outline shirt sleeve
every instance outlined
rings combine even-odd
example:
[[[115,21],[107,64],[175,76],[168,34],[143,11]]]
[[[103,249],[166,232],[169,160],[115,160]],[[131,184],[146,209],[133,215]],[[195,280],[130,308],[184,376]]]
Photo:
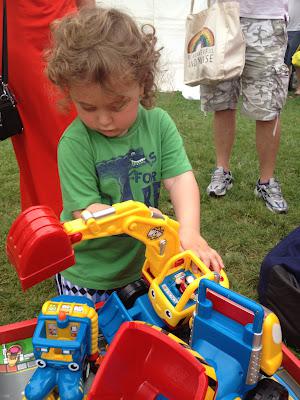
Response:
[[[161,119],[161,130],[162,140],[161,144],[162,164],[161,173],[162,179],[167,179],[184,173],[188,171],[193,170],[187,156],[184,146],[182,138],[174,122],[168,114],[167,112],[164,112]]]
[[[72,218],[72,212],[78,210],[83,209],[93,203],[101,201],[97,181],[97,177],[94,159],[92,150],[88,143],[88,140],[84,141],[84,134],[82,141],[67,137],[63,137],[60,142],[58,148],[58,165],[63,202],[63,211],[62,218],[67,219]]]

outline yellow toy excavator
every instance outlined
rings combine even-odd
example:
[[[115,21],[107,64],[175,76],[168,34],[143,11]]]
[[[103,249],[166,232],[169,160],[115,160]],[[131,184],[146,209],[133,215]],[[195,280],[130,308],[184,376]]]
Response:
[[[149,298],[156,312],[170,327],[174,327],[180,322],[187,322],[195,308],[196,300],[196,291],[199,285],[199,281],[204,277],[211,280],[218,280],[223,286],[228,287],[228,278],[223,270],[220,276],[209,270],[192,251],[180,252],[180,245],[178,232],[179,224],[167,216],[154,213],[144,204],[130,200],[122,203],[118,203],[102,211],[91,213],[87,210],[83,211],[81,218],[61,224],[50,208],[43,206],[32,207],[20,214],[13,224],[9,232],[7,242],[7,253],[10,261],[15,267],[24,290],[45,279],[69,267],[75,263],[74,252],[72,246],[81,241],[125,233],[141,241],[146,245],[145,260],[142,270],[142,274],[150,286],[149,291]],[[184,288],[178,288],[176,282],[179,278],[188,282]]]

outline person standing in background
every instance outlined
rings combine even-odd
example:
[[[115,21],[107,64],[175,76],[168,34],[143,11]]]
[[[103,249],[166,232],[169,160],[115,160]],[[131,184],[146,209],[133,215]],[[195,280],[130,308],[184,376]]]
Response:
[[[201,85],[201,97],[202,109],[207,112],[214,112],[214,137],[216,157],[216,167],[207,190],[208,195],[219,197],[224,196],[233,185],[233,177],[231,173],[229,163],[236,132],[236,111],[239,95],[243,95],[241,112],[256,121],[256,147],[258,155],[260,170],[260,175],[255,188],[255,195],[264,201],[269,210],[278,213],[284,213],[288,211],[288,206],[281,192],[280,184],[274,177],[275,164],[280,141],[280,113],[286,100],[288,85],[288,69],[284,62],[287,40],[286,22],[288,17],[288,0],[240,0],[240,6],[241,26],[246,42],[245,66],[241,78],[222,82],[215,86]]]
[[[57,103],[59,98],[53,86],[45,76],[43,54],[45,48],[49,47],[50,33],[49,25],[54,20],[76,10],[76,8],[95,4],[95,0],[21,0],[13,1],[9,0],[6,5],[7,9],[8,55],[9,85],[15,95],[24,127],[23,134],[11,137],[20,172],[20,182],[21,204],[22,210],[34,205],[42,204],[50,206],[59,217],[62,207],[62,202],[57,165],[57,147],[61,134],[74,118],[76,114],[74,109],[65,112],[59,111]],[[3,0],[0,0],[1,20],[2,22]],[[1,25],[0,45],[2,48],[2,27]]]
[[[295,52],[300,44],[300,0],[288,0],[289,22],[287,27],[288,35],[288,45],[285,57],[285,64],[289,67],[290,71],[290,75],[292,75],[292,69],[294,68],[296,73],[297,81],[297,86],[295,92],[296,95],[300,95],[300,68],[292,65],[292,57]]]

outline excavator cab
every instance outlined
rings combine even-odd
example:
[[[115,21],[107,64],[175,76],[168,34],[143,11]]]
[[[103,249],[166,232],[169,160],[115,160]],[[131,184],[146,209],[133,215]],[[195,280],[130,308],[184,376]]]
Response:
[[[157,277],[152,280],[148,293],[150,301],[156,313],[171,329],[187,323],[195,310],[198,294],[199,282],[204,278],[218,282],[223,286],[228,287],[229,283],[226,275],[223,270],[218,274],[212,271],[191,251],[186,251],[169,259]]]

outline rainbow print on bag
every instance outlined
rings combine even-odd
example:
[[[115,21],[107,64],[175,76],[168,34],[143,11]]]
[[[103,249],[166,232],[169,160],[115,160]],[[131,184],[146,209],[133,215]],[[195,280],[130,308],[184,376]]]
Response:
[[[193,36],[189,42],[187,47],[187,51],[188,53],[192,53],[199,49],[200,48],[206,47],[210,47],[214,46],[215,42],[214,36],[212,32],[209,28],[205,27],[204,28]]]

